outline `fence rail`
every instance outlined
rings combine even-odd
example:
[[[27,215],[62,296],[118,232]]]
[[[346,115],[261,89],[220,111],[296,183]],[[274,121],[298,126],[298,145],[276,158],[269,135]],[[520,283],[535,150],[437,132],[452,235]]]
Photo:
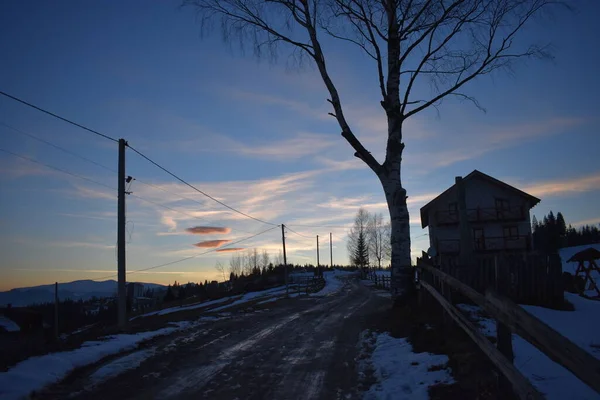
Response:
[[[493,348],[488,340],[481,341],[481,335],[447,299],[453,290],[467,298],[479,306],[492,317],[497,320],[499,325],[506,327],[526,340],[556,362],[568,369],[578,378],[600,394],[600,361],[532,315],[528,313],[505,296],[497,293],[492,288],[487,288],[485,295],[454,277],[435,267],[423,259],[417,259],[417,267],[420,286],[428,291],[435,300],[439,302],[449,315],[475,342],[490,359],[509,382],[516,395],[522,399],[544,398],[541,394],[535,390],[529,382],[525,383],[523,375],[512,366],[512,344],[508,333],[509,354],[508,359],[505,348],[502,357],[498,357],[498,349]],[[506,342],[506,337],[500,338],[502,330],[498,329],[498,343]],[[496,287],[501,290],[505,290],[496,279]],[[504,273],[507,283],[509,278],[507,269]],[[438,288],[445,294],[439,294]]]
[[[380,275],[375,273],[371,273],[368,277],[374,283],[376,287],[386,289],[390,289],[391,287],[391,276]]]

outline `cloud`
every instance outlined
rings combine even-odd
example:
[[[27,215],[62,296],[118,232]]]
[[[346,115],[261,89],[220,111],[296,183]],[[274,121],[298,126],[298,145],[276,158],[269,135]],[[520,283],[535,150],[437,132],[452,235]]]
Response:
[[[303,132],[297,134],[293,137],[282,140],[278,140],[265,144],[253,146],[240,144],[232,150],[243,155],[282,161],[293,160],[320,153],[334,146],[339,139],[334,135],[329,135]]]
[[[204,241],[194,244],[194,246],[201,248],[216,248],[220,247],[225,244],[231,242],[231,240],[227,240],[221,239],[223,240],[214,240]]]
[[[237,247],[235,248],[230,248],[220,249],[216,250],[216,252],[221,253],[231,252],[235,252],[244,250],[246,249],[241,247]]]
[[[491,127],[487,125],[471,126],[467,132],[456,135],[449,136],[447,141],[438,140],[438,144],[446,146],[437,151],[413,152],[407,154],[407,163],[421,165],[423,171],[429,171],[448,166],[458,162],[474,159],[494,151],[510,148],[540,138],[562,133],[566,130],[584,124],[587,120],[580,118],[557,117],[517,124]]]
[[[575,222],[570,225],[572,225],[576,227],[587,225],[595,225],[600,224],[600,218],[591,218],[593,219],[588,219],[580,221]]]
[[[596,174],[583,177],[563,179],[543,182],[522,186],[524,191],[536,197],[555,196],[574,194],[596,190],[600,190],[600,174]]]
[[[227,234],[231,232],[231,228],[227,227],[221,227],[201,226],[197,226],[195,227],[188,228],[187,227],[186,232],[193,234],[205,235],[208,234]]]

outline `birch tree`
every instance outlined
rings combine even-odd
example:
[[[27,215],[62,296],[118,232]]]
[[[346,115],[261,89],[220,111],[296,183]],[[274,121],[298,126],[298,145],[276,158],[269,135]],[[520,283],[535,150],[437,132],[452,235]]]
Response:
[[[544,44],[526,43],[523,32],[539,15],[561,2],[554,0],[184,0],[184,4],[192,5],[206,34],[219,27],[226,41],[235,41],[252,48],[256,56],[275,55],[282,44],[296,57],[313,61],[325,86],[332,109],[330,114],[338,123],[342,136],[352,148],[355,156],[362,160],[381,182],[389,210],[391,222],[392,295],[397,296],[410,293],[412,288],[409,220],[406,191],[401,180],[402,157],[405,149],[403,138],[406,121],[417,114],[441,104],[444,99],[452,97],[470,101],[480,108],[479,102],[465,91],[474,79],[501,69],[510,69],[520,60],[550,57]],[[380,163],[357,138],[346,117],[341,96],[328,68],[327,59],[322,44],[326,36],[355,45],[373,62],[380,102],[386,115],[387,127],[385,159]],[[424,83],[432,87],[429,94],[415,88]]]
[[[386,257],[386,224],[384,222],[383,214],[379,213],[374,213],[369,215],[367,226],[367,239],[369,255],[372,259],[376,260],[378,269],[381,269],[382,262]]]

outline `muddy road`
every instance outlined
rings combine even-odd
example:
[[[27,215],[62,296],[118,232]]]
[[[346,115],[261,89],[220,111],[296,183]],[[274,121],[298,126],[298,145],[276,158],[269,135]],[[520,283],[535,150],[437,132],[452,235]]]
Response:
[[[51,399],[66,398],[91,400],[116,398],[141,399],[345,399],[360,398],[360,380],[356,365],[360,332],[371,327],[374,319],[390,306],[390,300],[380,296],[370,289],[363,287],[355,280],[347,280],[341,290],[326,297],[306,297],[279,300],[260,310],[247,310],[155,341],[132,353],[124,355],[76,372],[64,381],[50,388],[35,398]],[[99,369],[105,371],[118,364],[127,364],[130,369],[112,378],[106,373],[101,381],[97,379]]]

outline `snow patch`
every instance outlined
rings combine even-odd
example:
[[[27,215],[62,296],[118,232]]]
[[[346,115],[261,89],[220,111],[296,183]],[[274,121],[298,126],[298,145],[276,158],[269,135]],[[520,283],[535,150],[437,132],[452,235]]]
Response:
[[[447,367],[448,357],[444,355],[436,355],[428,353],[414,353],[411,345],[406,338],[394,338],[386,333],[373,333],[366,331],[361,335],[364,347],[373,347],[373,352],[367,362],[373,371],[373,375],[378,381],[365,394],[364,398],[368,400],[375,399],[403,400],[414,399],[428,399],[428,387],[438,384],[450,384],[454,382],[452,377]]]
[[[187,328],[193,324],[188,321],[173,323],[172,326],[154,331],[131,334],[119,334],[106,337],[102,340],[85,342],[81,348],[71,351],[52,353],[41,356],[33,357],[23,361],[11,368],[6,372],[0,373],[0,396],[3,400],[16,399],[28,396],[32,391],[39,390],[50,384],[57,382],[62,379],[69,373],[76,368],[95,363],[107,356],[134,349],[141,342],[158,336],[165,335]]]
[[[325,287],[318,292],[310,294],[310,296],[323,297],[332,295],[340,291],[344,284],[341,278],[346,278],[357,274],[357,271],[331,270],[333,271],[326,271],[322,274],[325,281]]]
[[[96,385],[104,381],[115,377],[129,370],[139,367],[143,361],[155,354],[156,347],[152,347],[154,348],[141,350],[119,358],[101,367],[90,376],[91,385]]]
[[[15,322],[8,318],[0,315],[0,328],[4,328],[7,332],[18,332],[21,330],[20,329],[19,325],[15,323]]]

